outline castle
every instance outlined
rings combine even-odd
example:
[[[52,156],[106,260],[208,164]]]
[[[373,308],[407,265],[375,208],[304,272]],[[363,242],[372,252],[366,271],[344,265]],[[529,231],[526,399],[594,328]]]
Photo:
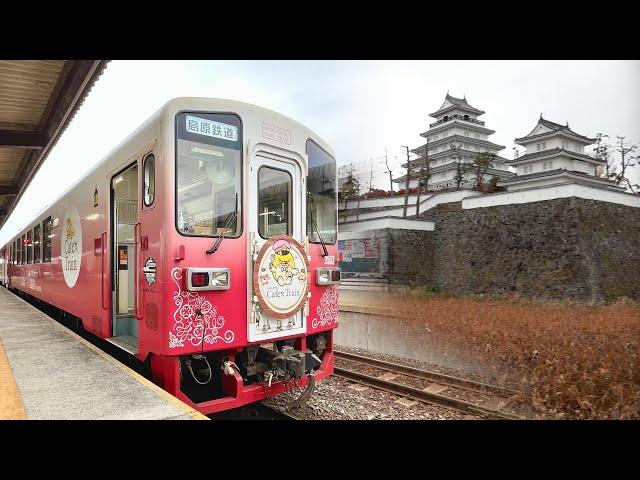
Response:
[[[470,105],[465,98],[455,98],[447,94],[443,105],[431,115],[436,120],[424,134],[425,144],[412,150],[419,158],[410,162],[409,189],[422,185],[421,192],[377,198],[365,198],[349,204],[339,202],[339,256],[344,280],[342,288],[383,288],[393,284],[421,286],[459,294],[518,294],[537,297],[600,300],[626,296],[640,300],[640,284],[637,277],[640,270],[640,196],[628,193],[612,181],[598,176],[598,170],[606,161],[586,154],[584,149],[597,140],[575,132],[569,127],[540,117],[532,131],[514,140],[527,150],[509,161],[498,154],[504,147],[487,140],[493,132],[478,119],[484,112]],[[492,160],[484,172],[483,184],[494,178],[495,189],[476,188],[479,182],[472,166],[478,157]],[[407,185],[407,176],[394,179],[401,189]]]
[[[470,166],[479,153],[489,153],[492,160],[486,171],[486,182],[495,177],[497,180],[507,179],[514,175],[507,167],[508,160],[497,154],[506,147],[490,142],[487,137],[496,132],[484,126],[485,122],[478,119],[485,112],[470,105],[465,98],[459,99],[447,94],[443,103],[437,111],[429,115],[437,121],[430,124],[428,130],[420,134],[425,139],[425,144],[411,150],[418,158],[410,162],[409,188],[417,187],[420,176],[424,179],[428,167],[428,180],[422,182],[427,191],[453,187],[470,187],[476,183],[477,175]],[[406,187],[406,174],[394,179],[401,189]],[[407,162],[401,166],[407,169]]]

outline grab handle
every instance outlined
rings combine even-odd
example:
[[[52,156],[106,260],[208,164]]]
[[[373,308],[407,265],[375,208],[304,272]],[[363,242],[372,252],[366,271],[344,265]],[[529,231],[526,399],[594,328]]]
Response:
[[[134,274],[135,277],[134,282],[135,310],[135,315],[138,320],[142,320],[142,314],[140,306],[140,287],[139,268],[141,249],[139,248],[140,242],[140,229],[141,225],[139,221],[138,223],[136,223],[134,228],[135,244]]]
[[[106,275],[105,258],[107,254],[106,245],[107,236],[107,232],[103,232],[101,235],[101,304],[103,309],[108,309],[108,306],[105,301],[107,296],[105,293],[106,286],[108,278],[108,275]]]

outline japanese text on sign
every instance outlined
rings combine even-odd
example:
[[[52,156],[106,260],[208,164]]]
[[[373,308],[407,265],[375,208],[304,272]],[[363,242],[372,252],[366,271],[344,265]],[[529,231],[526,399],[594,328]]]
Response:
[[[218,138],[230,141],[238,141],[238,128],[235,126],[213,121],[198,117],[187,115],[186,118],[186,131],[192,133]]]

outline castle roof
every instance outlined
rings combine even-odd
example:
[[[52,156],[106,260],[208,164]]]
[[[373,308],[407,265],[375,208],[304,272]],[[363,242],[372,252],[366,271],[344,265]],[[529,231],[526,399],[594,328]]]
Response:
[[[451,96],[447,93],[444,101],[440,108],[435,112],[430,114],[431,117],[436,117],[450,110],[459,109],[471,112],[480,115],[484,114],[485,112],[474,107],[472,107],[467,101],[465,96],[462,99]]]
[[[525,154],[511,160],[506,160],[510,165],[518,164],[537,159],[542,159],[554,155],[561,154],[561,153],[570,157],[589,163],[598,164],[603,164],[607,162],[605,160],[592,157],[588,155],[568,150],[559,147]]]
[[[461,144],[466,143],[476,145],[487,148],[487,150],[502,150],[506,147],[504,146],[496,144],[488,140],[478,139],[457,134],[454,134],[428,143],[430,148],[450,144]],[[426,149],[424,144],[410,150],[414,153],[421,153]]]
[[[549,136],[554,134],[563,133],[588,144],[594,143],[597,139],[590,138],[579,134],[573,131],[569,126],[569,124],[563,125],[557,123],[543,118],[541,114],[537,124],[531,132],[525,136],[515,139],[516,143],[524,142],[526,143],[530,141]],[[533,133],[539,131],[539,126],[543,126],[546,130],[540,133]]]

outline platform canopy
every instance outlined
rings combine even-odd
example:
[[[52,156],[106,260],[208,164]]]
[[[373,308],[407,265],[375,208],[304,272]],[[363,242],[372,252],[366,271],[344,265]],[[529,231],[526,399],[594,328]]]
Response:
[[[35,174],[59,138],[95,82],[103,71],[108,61],[101,60],[0,60],[0,228],[2,227]]]

